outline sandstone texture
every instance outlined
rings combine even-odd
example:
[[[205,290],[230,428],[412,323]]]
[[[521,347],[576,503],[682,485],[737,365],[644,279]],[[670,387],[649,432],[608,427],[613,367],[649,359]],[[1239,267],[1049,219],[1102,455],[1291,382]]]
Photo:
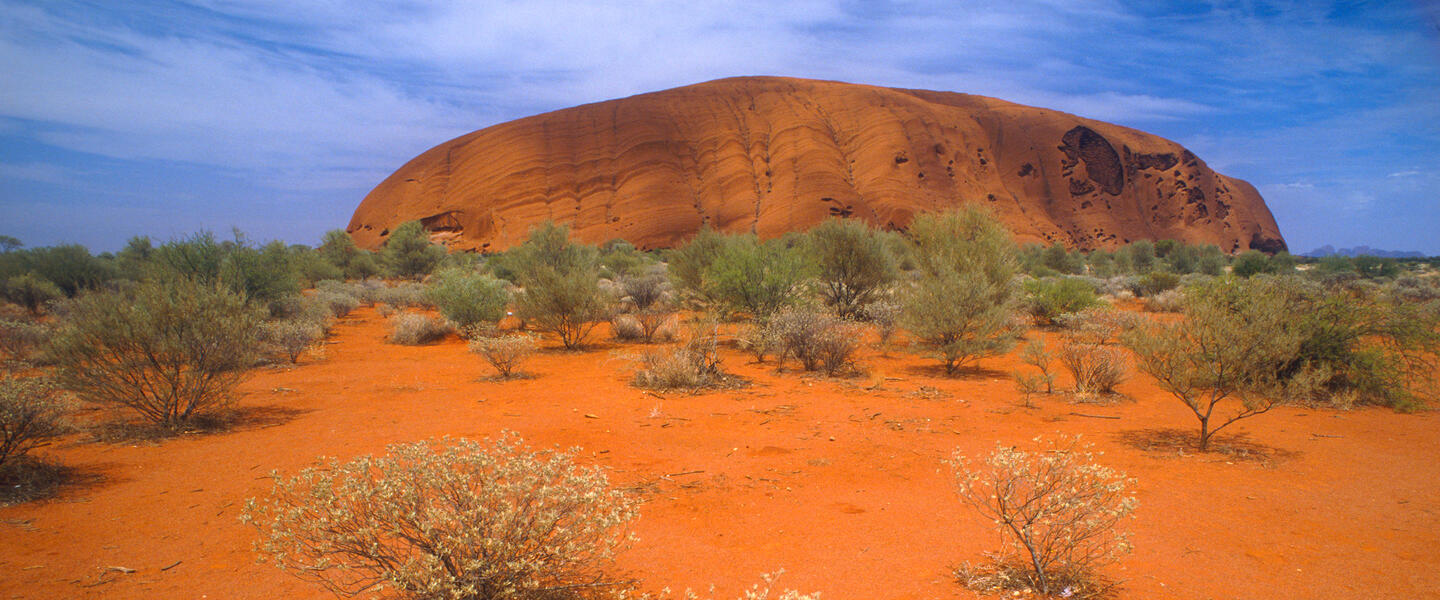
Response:
[[[1056,242],[1083,249],[1113,248],[1139,239],[1175,239],[1216,244],[1228,252],[1287,249],[1271,214],[1253,185],[1214,172],[1198,157],[1172,141],[1129,128],[975,95],[772,77],[726,79],[575,107],[495,125],[443,143],[411,160],[372,190],[358,207],[347,229],[362,247],[377,248],[400,222],[420,219],[435,240],[455,249],[497,251],[522,243],[531,227],[547,219],[570,225],[575,238],[595,244],[620,237],[644,249],[681,244],[706,224],[726,232],[755,232],[765,239],[808,228],[830,217],[858,218],[886,228],[903,229],[914,215],[973,202],[991,207],[1021,242]]]

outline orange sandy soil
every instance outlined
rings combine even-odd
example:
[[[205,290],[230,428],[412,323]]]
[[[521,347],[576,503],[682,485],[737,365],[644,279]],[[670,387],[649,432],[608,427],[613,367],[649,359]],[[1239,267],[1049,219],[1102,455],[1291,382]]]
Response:
[[[982,371],[955,378],[941,377],[930,361],[897,351],[861,357],[869,376],[851,379],[815,378],[751,363],[747,354],[726,350],[726,368],[753,381],[748,388],[692,395],[647,393],[627,385],[634,364],[619,356],[642,348],[605,342],[581,354],[549,349],[526,364],[535,379],[488,382],[489,368],[456,338],[424,348],[384,344],[384,319],[366,308],[341,321],[323,350],[305,356],[299,366],[260,369],[244,386],[241,402],[257,419],[229,433],[187,436],[158,443],[110,444],[71,439],[38,452],[97,479],[65,490],[55,499],[0,509],[0,598],[328,598],[330,594],[256,561],[251,546],[257,532],[237,520],[245,499],[268,491],[270,470],[291,473],[324,454],[343,457],[382,452],[386,444],[448,435],[481,438],[514,429],[534,445],[581,446],[586,460],[611,468],[613,484],[640,486],[645,502],[634,528],[640,540],[619,559],[649,590],[694,588],[730,598],[771,570],[786,569],[778,584],[835,599],[974,598],[950,577],[952,566],[999,545],[991,526],[957,500],[944,459],[957,449],[980,458],[998,442],[1030,448],[1035,435],[1080,434],[1104,452],[1103,461],[1135,477],[1140,504],[1131,524],[1135,552],[1106,572],[1125,581],[1121,598],[1435,598],[1440,589],[1440,422],[1434,413],[1403,415],[1375,408],[1345,412],[1287,407],[1234,426],[1253,457],[1138,447],[1168,429],[1193,434],[1195,418],[1141,374],[1120,387],[1131,400],[1105,406],[1069,404],[1060,396],[1038,398],[1034,409],[1023,409],[1008,372],[1019,367],[1014,355],[981,361]],[[1079,417],[1075,412],[1119,416],[1115,420]],[[128,575],[106,570],[112,565],[136,570]]]

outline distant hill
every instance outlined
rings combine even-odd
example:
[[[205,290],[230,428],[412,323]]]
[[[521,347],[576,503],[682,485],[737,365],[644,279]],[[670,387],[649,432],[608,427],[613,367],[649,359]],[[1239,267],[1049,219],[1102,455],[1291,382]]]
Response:
[[[1302,254],[1302,256],[1314,258],[1321,258],[1334,255],[1353,257],[1365,255],[1387,258],[1425,258],[1426,254],[1416,251],[1396,251],[1376,249],[1363,245],[1351,248],[1343,248],[1337,249],[1327,244],[1309,252]]]

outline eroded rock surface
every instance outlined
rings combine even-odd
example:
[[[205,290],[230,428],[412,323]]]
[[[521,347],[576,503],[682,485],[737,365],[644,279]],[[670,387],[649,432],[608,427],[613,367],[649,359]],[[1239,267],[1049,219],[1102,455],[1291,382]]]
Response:
[[[1136,239],[1176,239],[1217,244],[1226,251],[1285,249],[1283,238],[1258,192],[1248,183],[1219,174],[1178,144],[1137,130],[981,96],[785,78],[751,77],[727,79],[566,109],[499,124],[444,143],[411,160],[375,188],[359,205],[347,229],[361,246],[376,248],[400,222],[419,219],[436,240],[456,249],[502,250],[523,241],[532,226],[549,218],[570,225],[577,239],[597,243],[620,237],[646,249],[680,244],[706,224],[723,231],[752,231],[767,238],[810,227],[831,216],[862,219],[883,227],[903,229],[915,214],[973,202],[989,205],[1022,241],[1053,242],[1086,249],[1115,247]]]

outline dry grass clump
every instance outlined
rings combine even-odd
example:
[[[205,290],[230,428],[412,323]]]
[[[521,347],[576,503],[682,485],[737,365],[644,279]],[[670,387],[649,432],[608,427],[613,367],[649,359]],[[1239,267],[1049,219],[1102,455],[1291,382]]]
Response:
[[[648,309],[634,313],[623,313],[612,316],[610,320],[612,334],[615,339],[623,341],[635,341],[647,343],[673,341],[676,336],[676,326],[678,319],[673,312]]]
[[[480,335],[472,337],[468,344],[469,350],[484,357],[496,370],[500,378],[507,379],[523,375],[517,370],[521,363],[535,352],[539,346],[537,337],[531,334],[516,333],[500,336],[488,336]]]
[[[1128,377],[1129,372],[1128,363],[1123,352],[1117,348],[1072,341],[1067,341],[1062,344],[1058,354],[1059,361],[1071,374],[1075,381],[1075,393],[1080,394],[1096,394],[1107,395],[1115,393],[1114,388]]]
[[[436,316],[413,313],[402,313],[390,318],[391,332],[387,338],[389,342],[402,345],[422,345],[432,343],[442,339],[453,331],[453,327],[445,320]]]
[[[1127,534],[1118,525],[1135,510],[1136,499],[1125,492],[1131,481],[1121,472],[1095,463],[1089,449],[1072,441],[1032,452],[1000,445],[982,462],[975,464],[957,451],[950,461],[961,500],[994,522],[1006,543],[982,565],[963,564],[956,572],[957,578],[969,589],[984,592],[1038,593],[1066,598],[1101,598],[1114,588],[1097,571],[1130,551]]]
[[[681,389],[697,389],[715,386],[725,382],[726,376],[722,369],[718,349],[717,325],[710,323],[693,326],[688,339],[684,344],[663,350],[645,352],[638,357],[642,367],[636,372],[632,384],[638,387],[664,390]]]
[[[391,445],[381,457],[363,456],[345,463],[335,459],[287,478],[274,473],[274,486],[267,497],[248,499],[241,518],[261,531],[256,548],[282,569],[345,597],[378,591],[394,597],[417,599],[550,600],[614,597],[634,587],[634,581],[607,573],[615,554],[632,540],[623,526],[636,517],[638,502],[627,493],[611,488],[602,468],[575,464],[578,449],[531,451],[511,432],[489,443],[450,439]]]

